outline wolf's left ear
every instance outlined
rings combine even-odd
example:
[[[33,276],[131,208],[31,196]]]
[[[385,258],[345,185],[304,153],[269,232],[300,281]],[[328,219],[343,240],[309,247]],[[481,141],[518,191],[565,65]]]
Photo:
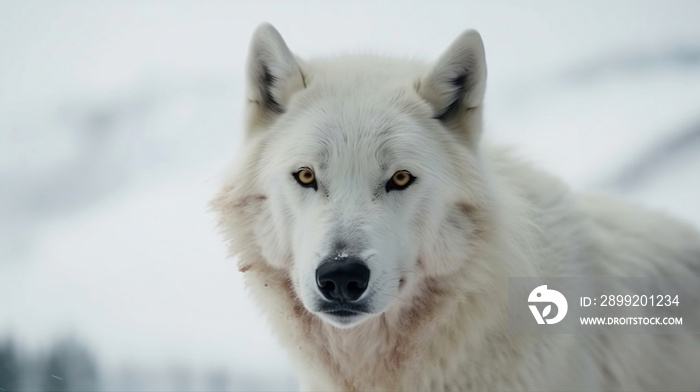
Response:
[[[254,32],[250,45],[247,67],[248,87],[248,98],[253,107],[252,117],[257,120],[269,120],[284,112],[289,99],[295,92],[304,88],[305,82],[299,64],[279,33],[273,26],[267,23],[263,23]]]
[[[487,72],[484,47],[481,37],[476,30],[468,30],[458,37],[425,75],[421,78],[418,88],[418,92],[433,108],[434,118],[440,120],[449,128],[454,130],[469,143],[474,144],[478,141],[481,131],[481,110],[485,89]]]

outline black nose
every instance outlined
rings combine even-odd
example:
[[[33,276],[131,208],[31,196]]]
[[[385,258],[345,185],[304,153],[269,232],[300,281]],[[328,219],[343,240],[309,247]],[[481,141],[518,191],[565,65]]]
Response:
[[[318,287],[325,298],[332,301],[339,302],[349,302],[356,301],[366,290],[368,283],[370,274],[370,270],[358,259],[350,257],[339,261],[333,260],[324,262],[316,271],[316,278]]]

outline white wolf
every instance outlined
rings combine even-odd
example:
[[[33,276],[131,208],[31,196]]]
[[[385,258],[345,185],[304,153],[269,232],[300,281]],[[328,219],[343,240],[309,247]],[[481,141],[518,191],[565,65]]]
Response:
[[[558,276],[594,276],[699,275],[700,241],[694,229],[666,217],[608,199],[574,194],[560,181],[516,159],[503,149],[484,147],[480,140],[486,69],[483,41],[475,30],[463,33],[434,64],[367,56],[305,61],[294,56],[274,27],[264,24],[255,31],[250,48],[247,76],[247,136],[239,163],[213,204],[250,291],[297,365],[303,390],[700,390],[700,345],[698,335],[509,335],[507,321],[507,277]]]

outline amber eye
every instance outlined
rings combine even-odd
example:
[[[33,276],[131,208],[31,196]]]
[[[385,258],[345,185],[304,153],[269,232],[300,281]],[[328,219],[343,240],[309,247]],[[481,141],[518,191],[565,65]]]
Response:
[[[415,179],[415,177],[411,175],[411,173],[405,170],[402,170],[395,173],[390,180],[386,183],[386,191],[388,192],[392,190],[402,190],[407,188]]]
[[[316,191],[317,186],[314,172],[307,168],[303,168],[298,171],[294,173],[293,172],[293,176],[300,185],[304,187],[313,187]]]

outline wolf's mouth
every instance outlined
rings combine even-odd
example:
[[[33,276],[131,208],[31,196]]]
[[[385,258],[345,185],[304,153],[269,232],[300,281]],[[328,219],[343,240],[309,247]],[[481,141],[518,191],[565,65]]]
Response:
[[[341,328],[349,328],[365,319],[371,313],[365,304],[337,304],[331,305],[326,303],[320,305],[317,313],[321,318],[335,326]]]
[[[349,317],[361,314],[360,312],[357,312],[349,310],[337,310],[335,311],[329,311],[325,312],[328,313],[334,316],[343,317]]]
[[[345,304],[337,305],[321,304],[319,307],[319,312],[326,313],[333,316],[340,317],[349,317],[369,313],[366,305],[362,304],[349,304]]]

